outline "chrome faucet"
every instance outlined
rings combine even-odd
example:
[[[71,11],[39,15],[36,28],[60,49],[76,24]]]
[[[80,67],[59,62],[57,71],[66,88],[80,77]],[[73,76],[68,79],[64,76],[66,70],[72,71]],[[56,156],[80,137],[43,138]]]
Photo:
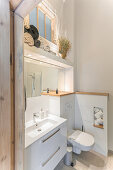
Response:
[[[35,122],[37,127],[37,123],[36,118],[39,118],[39,114],[38,116],[37,113],[33,113],[33,118],[34,124]]]

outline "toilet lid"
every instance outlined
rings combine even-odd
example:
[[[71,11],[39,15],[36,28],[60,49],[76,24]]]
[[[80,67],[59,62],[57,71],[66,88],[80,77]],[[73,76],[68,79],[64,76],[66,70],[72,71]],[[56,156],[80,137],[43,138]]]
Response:
[[[84,146],[90,146],[94,144],[94,137],[91,135],[87,133],[77,130],[73,133],[72,132],[72,136],[71,134],[68,138],[73,140],[77,143]]]

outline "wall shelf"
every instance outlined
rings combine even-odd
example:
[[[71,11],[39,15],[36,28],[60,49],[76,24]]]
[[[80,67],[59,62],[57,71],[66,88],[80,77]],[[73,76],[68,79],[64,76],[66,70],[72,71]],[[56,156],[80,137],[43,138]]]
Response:
[[[58,95],[57,93],[56,95],[56,91],[50,91],[49,93],[45,92],[42,92],[41,95],[45,95],[54,96],[59,96],[57,97],[61,96],[64,96],[74,94],[74,92],[67,92],[59,91]]]
[[[99,128],[104,129],[103,125],[94,125],[96,124],[92,125],[97,128]]]
[[[105,96],[109,96],[109,93],[96,92],[86,92],[78,91],[74,93],[77,94],[81,94],[90,95],[94,95]]]
[[[28,44],[24,43],[24,56],[29,58],[32,59],[48,63],[48,64],[52,64],[59,67],[64,68],[72,68],[73,66],[73,64],[69,61],[66,59],[66,60],[61,58],[60,56],[56,56],[55,54],[45,51],[44,49],[38,48],[34,46],[29,46]]]

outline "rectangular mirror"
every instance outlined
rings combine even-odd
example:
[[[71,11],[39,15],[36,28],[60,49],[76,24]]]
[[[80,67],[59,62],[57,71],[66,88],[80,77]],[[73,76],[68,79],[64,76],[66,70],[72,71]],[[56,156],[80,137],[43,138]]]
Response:
[[[24,58],[24,66],[25,70],[24,75],[24,79],[26,91],[27,98],[39,96],[41,95],[41,92],[46,91],[48,87],[50,91],[56,91],[54,90],[58,89],[62,91],[64,90],[64,68],[59,67],[54,65],[43,62],[42,62],[32,59],[25,57]]]

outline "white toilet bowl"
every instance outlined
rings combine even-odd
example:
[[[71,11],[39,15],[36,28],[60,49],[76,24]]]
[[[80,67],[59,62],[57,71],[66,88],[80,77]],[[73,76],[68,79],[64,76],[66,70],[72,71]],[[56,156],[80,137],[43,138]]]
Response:
[[[73,152],[79,154],[82,152],[80,151],[88,151],[92,149],[94,145],[94,137],[91,135],[85,132],[83,132],[79,130],[73,130],[71,134],[71,135],[68,136],[68,143],[72,145],[73,149]]]

